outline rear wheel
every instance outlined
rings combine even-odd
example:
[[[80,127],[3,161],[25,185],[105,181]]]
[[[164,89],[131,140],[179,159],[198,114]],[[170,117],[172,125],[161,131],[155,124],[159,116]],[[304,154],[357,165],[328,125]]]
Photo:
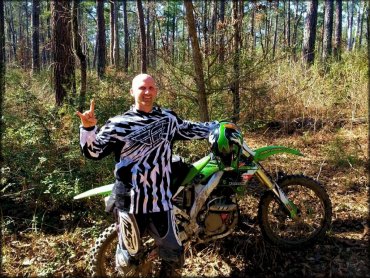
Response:
[[[290,218],[282,204],[277,200],[275,195],[270,191],[263,195],[260,201],[258,215],[261,231],[265,239],[282,249],[290,250],[307,247],[314,244],[324,236],[331,224],[332,210],[331,202],[327,193],[323,187],[316,181],[308,177],[300,175],[298,176],[284,176],[278,183],[281,188],[289,199],[297,206],[299,217],[294,220]]]
[[[91,251],[90,260],[90,264],[92,275],[92,277],[137,277],[141,276],[145,277],[152,273],[152,268],[155,255],[151,252],[151,259],[148,260],[148,257],[142,260],[140,264],[121,268],[121,271],[119,272],[115,269],[116,265],[115,262],[116,250],[118,242],[118,236],[116,228],[116,224],[112,224],[101,233],[96,241],[94,246]],[[153,245],[153,241],[149,240],[146,244]]]

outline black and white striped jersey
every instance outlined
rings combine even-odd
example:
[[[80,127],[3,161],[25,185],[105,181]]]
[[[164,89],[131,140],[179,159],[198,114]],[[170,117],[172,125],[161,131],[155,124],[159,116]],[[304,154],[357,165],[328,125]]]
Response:
[[[133,108],[122,115],[111,118],[100,130],[96,126],[91,130],[80,127],[80,143],[83,153],[87,158],[100,159],[113,152],[116,160],[115,175],[116,179],[131,187],[130,194],[130,213],[146,213],[172,210],[170,186],[171,168],[171,148],[173,140],[183,140],[208,138],[210,131],[218,122],[198,123],[182,120],[173,111],[154,107],[150,114]]]

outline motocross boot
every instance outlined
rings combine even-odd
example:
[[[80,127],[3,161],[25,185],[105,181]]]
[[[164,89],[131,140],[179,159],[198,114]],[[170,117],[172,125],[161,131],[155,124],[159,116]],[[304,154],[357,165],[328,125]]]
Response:
[[[126,274],[124,275],[130,276],[136,273],[137,272],[138,264],[139,266],[138,262],[135,257],[130,256],[127,250],[123,250],[117,243],[116,255],[115,257],[116,261],[116,265],[115,269],[121,274]]]

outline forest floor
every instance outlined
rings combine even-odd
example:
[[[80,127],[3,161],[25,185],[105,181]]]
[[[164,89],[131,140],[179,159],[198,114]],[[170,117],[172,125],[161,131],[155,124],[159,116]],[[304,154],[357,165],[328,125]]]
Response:
[[[368,221],[369,217],[367,164],[368,160],[367,125],[347,126],[333,130],[325,129],[315,131],[296,132],[291,135],[285,135],[277,131],[268,130],[248,133],[245,138],[251,148],[255,148],[270,145],[283,145],[301,150],[305,157],[277,156],[265,166],[273,172],[281,169],[290,174],[302,173],[320,181],[328,192],[332,202],[333,210],[332,226],[326,236],[320,243],[305,250],[283,252],[269,245],[263,241],[256,219],[258,200],[248,196],[240,202],[245,221],[243,229],[239,229],[231,236],[203,246],[192,246],[186,249],[186,260],[182,277],[274,277],[278,276],[343,277],[370,277],[368,239],[369,241]],[[11,234],[5,227],[2,237],[2,270],[0,276],[42,276],[75,277],[88,276],[87,255],[96,235],[107,226],[107,220],[88,227],[79,223],[71,229],[48,233],[40,229],[31,228]],[[17,221],[17,215],[2,215],[4,222]]]

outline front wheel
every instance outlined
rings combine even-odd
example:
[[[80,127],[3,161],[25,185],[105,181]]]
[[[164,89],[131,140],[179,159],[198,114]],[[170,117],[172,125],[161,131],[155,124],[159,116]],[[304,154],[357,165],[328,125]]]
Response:
[[[332,206],[328,195],[324,188],[316,181],[308,177],[302,175],[284,176],[277,182],[288,198],[297,206],[299,217],[296,219],[291,219],[287,213],[287,211],[271,191],[265,193],[262,197],[259,204],[258,218],[262,234],[268,241],[282,249],[290,250],[307,247],[312,245],[322,238],[330,227],[332,214]]]

